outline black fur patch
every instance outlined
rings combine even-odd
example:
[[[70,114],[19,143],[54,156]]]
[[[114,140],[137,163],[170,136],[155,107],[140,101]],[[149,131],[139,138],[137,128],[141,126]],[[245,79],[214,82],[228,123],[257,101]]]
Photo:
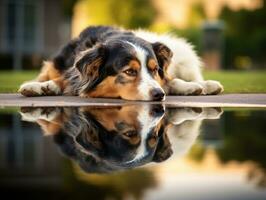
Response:
[[[157,42],[152,44],[154,52],[155,52],[158,62],[160,70],[159,69],[159,74],[161,78],[164,78],[164,71],[167,69],[165,69],[170,63],[171,59],[173,55],[172,51],[166,46],[163,44],[159,42]]]
[[[125,79],[126,78],[121,75],[118,75],[115,80],[115,83],[118,84],[124,84],[132,82],[131,80]]]

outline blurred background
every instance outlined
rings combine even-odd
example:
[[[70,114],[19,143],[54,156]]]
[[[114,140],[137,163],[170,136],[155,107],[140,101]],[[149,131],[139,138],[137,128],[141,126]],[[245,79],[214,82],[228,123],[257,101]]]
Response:
[[[8,73],[2,70],[10,70],[39,69],[43,59],[49,59],[64,44],[77,35],[86,27],[90,25],[115,25],[131,29],[141,28],[160,33],[169,33],[184,37],[195,46],[196,50],[202,58],[205,64],[205,69],[214,71],[205,74],[207,78],[217,79],[225,85],[225,92],[266,92],[266,83],[265,79],[266,75],[266,0],[149,0],[44,0],[0,0],[0,85]],[[245,89],[237,88],[229,84],[234,79],[238,85],[246,84]],[[24,80],[34,76],[31,74],[20,74],[17,79]],[[237,70],[237,73],[218,73],[219,70]],[[264,70],[255,74],[242,72],[251,70]],[[0,91],[9,92],[15,88],[7,86]],[[17,82],[8,84],[18,86]]]

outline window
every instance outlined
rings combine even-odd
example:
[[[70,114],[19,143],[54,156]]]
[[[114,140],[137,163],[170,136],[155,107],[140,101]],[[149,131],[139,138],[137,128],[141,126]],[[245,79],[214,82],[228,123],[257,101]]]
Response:
[[[37,5],[38,1],[30,0],[5,0],[6,4],[4,5],[7,9],[6,18],[6,38],[8,49],[9,51],[13,51],[18,49],[19,47],[21,51],[28,53],[34,52],[36,48],[37,40],[37,13]]]

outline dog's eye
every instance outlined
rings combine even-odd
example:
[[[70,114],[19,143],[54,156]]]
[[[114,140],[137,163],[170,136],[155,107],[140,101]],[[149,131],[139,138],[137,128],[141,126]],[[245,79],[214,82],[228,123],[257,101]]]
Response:
[[[128,131],[124,133],[123,134],[127,137],[133,137],[137,135],[136,131],[131,130],[133,131]]]
[[[155,68],[151,69],[151,72],[154,74],[158,72],[159,68],[157,65]]]
[[[123,72],[129,76],[136,76],[137,75],[137,71],[133,69],[128,69]]]

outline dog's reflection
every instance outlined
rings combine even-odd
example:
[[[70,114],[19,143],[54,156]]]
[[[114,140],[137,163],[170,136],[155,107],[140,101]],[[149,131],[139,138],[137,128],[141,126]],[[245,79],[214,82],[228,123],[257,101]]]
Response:
[[[165,110],[164,106],[160,105],[155,105],[143,104],[141,105],[131,105],[112,107],[49,108],[21,108],[22,120],[38,123],[43,130],[45,135],[53,135],[54,140],[64,154],[77,162],[82,169],[87,172],[93,172],[104,173],[115,171],[138,167],[151,162],[161,162],[167,159],[173,154],[173,149],[177,154],[185,152],[191,147],[199,133],[200,124],[203,119],[218,119],[222,112],[220,109],[210,108],[169,108]]]

